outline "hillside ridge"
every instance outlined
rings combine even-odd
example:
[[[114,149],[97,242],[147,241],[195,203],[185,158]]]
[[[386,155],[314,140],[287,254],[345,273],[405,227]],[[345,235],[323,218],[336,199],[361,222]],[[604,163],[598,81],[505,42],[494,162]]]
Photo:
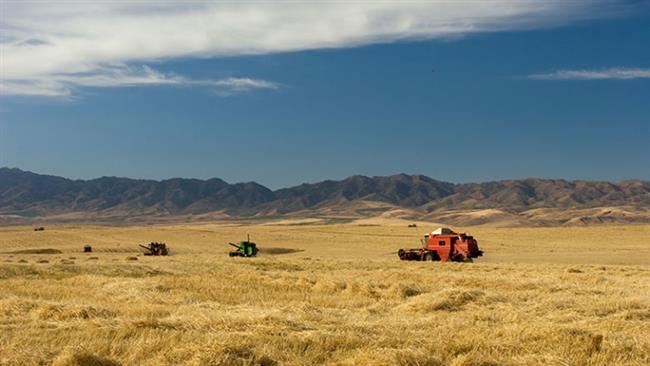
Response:
[[[513,225],[531,224],[536,225],[576,223],[581,224],[609,222],[650,222],[650,182],[641,180],[626,180],[618,182],[531,178],[494,181],[479,183],[451,183],[420,175],[399,174],[388,176],[372,176],[354,175],[339,181],[329,180],[273,190],[255,182],[228,183],[218,178],[206,179],[174,178],[157,181],[116,177],[103,177],[87,180],[74,180],[51,175],[43,175],[14,168],[0,168],[0,223],[20,222],[35,218],[45,218],[75,221],[75,213],[88,218],[109,218],[116,221],[131,220],[136,217],[140,220],[191,216],[199,218],[268,218],[288,216],[330,216],[358,218],[379,216],[415,220],[432,220],[464,224],[483,224],[493,221],[508,222]]]

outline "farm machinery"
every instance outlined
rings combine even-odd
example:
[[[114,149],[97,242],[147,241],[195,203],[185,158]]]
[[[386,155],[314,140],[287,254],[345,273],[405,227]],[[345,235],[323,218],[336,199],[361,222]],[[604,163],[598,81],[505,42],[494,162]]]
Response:
[[[250,241],[250,237],[249,235],[246,241],[242,241],[237,244],[230,242],[228,244],[238,249],[235,250],[228,253],[230,257],[254,257],[258,254],[258,249],[255,243]]]
[[[165,243],[151,242],[147,245],[149,246],[142,245],[138,245],[141,247],[145,249],[146,251],[144,255],[147,256],[167,256],[169,253],[169,249],[166,245]]]
[[[397,254],[401,260],[432,261],[442,261],[440,262],[455,261],[460,262],[469,261],[480,256],[484,253],[479,249],[477,241],[471,236],[464,233],[456,233],[450,229],[446,228],[440,228],[424,235],[421,248],[413,249],[399,249]]]

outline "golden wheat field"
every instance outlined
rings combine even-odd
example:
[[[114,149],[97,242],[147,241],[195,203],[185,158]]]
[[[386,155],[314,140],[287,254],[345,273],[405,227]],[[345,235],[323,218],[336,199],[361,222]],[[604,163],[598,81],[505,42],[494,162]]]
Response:
[[[436,227],[422,223],[416,229],[399,222],[359,222],[323,224],[306,221],[249,225],[207,224],[129,227],[49,226],[38,232],[29,227],[0,227],[0,365],[488,365],[650,365],[650,226],[555,228],[464,228],[477,238],[486,255],[472,263],[400,262],[395,254],[398,248],[416,247],[421,234]],[[248,232],[262,250],[257,258],[229,258],[227,242],[244,240]],[[162,240],[172,247],[170,257],[144,257],[136,245]],[[83,244],[92,244],[94,253],[82,253]]]

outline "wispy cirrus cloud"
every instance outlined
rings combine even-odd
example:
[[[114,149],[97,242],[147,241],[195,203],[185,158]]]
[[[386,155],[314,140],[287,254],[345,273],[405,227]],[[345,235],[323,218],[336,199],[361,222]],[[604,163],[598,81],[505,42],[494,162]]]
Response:
[[[650,68],[634,68],[613,67],[609,68],[597,69],[560,70],[544,73],[528,75],[527,78],[531,79],[544,80],[618,80],[641,79],[646,79],[650,78]]]
[[[619,0],[544,1],[532,0],[497,0],[459,1],[288,1],[279,2],[239,1],[131,2],[121,1],[3,2],[0,23],[0,51],[2,55],[0,74],[0,94],[70,95],[76,88],[133,85],[211,85],[234,90],[262,88],[271,89],[272,82],[250,79],[198,80],[194,81],[178,76],[160,75],[144,70],[136,72],[120,69],[110,65],[140,65],[182,57],[215,57],[260,54],[327,48],[351,47],[376,43],[418,39],[455,38],[475,33],[557,26],[581,20],[622,15],[638,9],[643,3]]]
[[[166,74],[153,69],[146,65],[138,66],[115,65],[110,67],[102,66],[89,72],[47,75],[41,77],[28,79],[8,80],[3,81],[1,90],[3,94],[69,97],[78,89],[84,87],[92,87],[96,88],[107,87],[160,86],[190,87],[195,86],[210,88],[218,95],[225,96],[260,89],[279,89],[280,83],[259,79],[229,77],[221,79],[193,79],[175,74]]]

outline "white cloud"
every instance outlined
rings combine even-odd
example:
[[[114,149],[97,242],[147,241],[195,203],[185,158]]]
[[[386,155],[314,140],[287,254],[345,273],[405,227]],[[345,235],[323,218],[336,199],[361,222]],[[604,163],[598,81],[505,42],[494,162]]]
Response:
[[[123,66],[100,67],[88,73],[62,74],[48,75],[36,78],[17,80],[4,80],[0,86],[0,93],[8,95],[26,95],[70,97],[78,87],[118,87],[163,85],[184,87],[193,86],[200,86],[212,89],[218,95],[226,96],[257,89],[278,89],[281,85],[271,81],[247,78],[203,79],[190,79],[179,75],[162,73],[147,66],[135,67]]]
[[[179,57],[213,57],[282,52],[312,49],[346,47],[411,39],[451,38],[473,33],[560,25],[574,21],[619,14],[630,10],[630,3],[611,0],[551,1],[524,0],[441,1],[376,1],[296,1],[274,2],[247,1],[191,2],[60,2],[1,2],[0,7],[3,15],[0,19],[1,87],[4,93],[55,95],[72,92],[71,86],[153,85],[178,85],[173,76],[142,73],[135,75],[120,75],[113,65],[133,65]],[[231,86],[254,88],[258,82],[230,81]]]
[[[559,70],[547,73],[529,75],[528,78],[542,80],[596,80],[615,79],[622,80],[633,79],[650,78],[650,69],[646,68],[628,68],[615,67],[611,68],[590,70]]]

